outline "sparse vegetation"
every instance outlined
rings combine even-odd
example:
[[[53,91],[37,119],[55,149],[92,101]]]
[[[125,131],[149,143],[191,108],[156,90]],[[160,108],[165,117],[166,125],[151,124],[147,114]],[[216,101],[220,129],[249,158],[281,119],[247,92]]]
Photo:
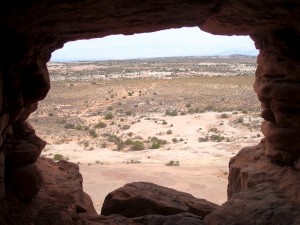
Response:
[[[66,159],[63,155],[59,154],[55,154],[53,157],[53,160],[58,161],[62,160],[66,160]]]
[[[107,127],[107,124],[101,121],[100,121],[93,127],[98,128],[103,128]]]
[[[178,114],[177,110],[171,110],[173,111],[167,110],[166,109],[165,115],[170,116],[177,116]]]
[[[176,161],[172,160],[170,161],[164,165],[168,166],[179,166],[180,165],[179,161]]]
[[[113,119],[113,114],[112,113],[109,113],[105,114],[104,118],[105,120],[109,120]]]

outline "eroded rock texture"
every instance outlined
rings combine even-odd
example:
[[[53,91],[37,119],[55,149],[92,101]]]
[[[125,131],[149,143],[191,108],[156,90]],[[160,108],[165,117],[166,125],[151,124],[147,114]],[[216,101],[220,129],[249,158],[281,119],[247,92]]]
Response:
[[[50,87],[49,76],[46,65],[53,51],[61,47],[68,41],[80,39],[102,37],[112,34],[130,34],[186,26],[197,26],[208,32],[215,34],[234,35],[250,35],[260,51],[254,88],[262,105],[264,122],[262,128],[265,138],[265,152],[270,159],[281,164],[292,165],[296,168],[300,169],[300,143],[299,139],[300,113],[299,85],[300,31],[300,0],[263,0],[259,1],[247,0],[129,0],[125,1],[113,0],[109,1],[89,0],[33,0],[29,1],[15,0],[1,0],[0,5],[0,116],[0,200],[6,200],[5,190],[9,195],[17,194],[22,201],[30,201],[47,180],[40,173],[35,163],[45,144],[42,140],[35,136],[35,132],[26,121],[28,117],[37,107],[37,103],[45,97]],[[266,158],[260,158],[271,167],[261,167],[266,169],[282,168],[282,179],[285,180],[289,168],[279,167],[275,164],[270,164]],[[230,187],[236,187],[235,181],[231,180]],[[239,194],[235,194],[229,199],[232,201]],[[299,179],[299,174],[295,173],[295,180]],[[213,214],[206,221],[212,221]],[[283,213],[289,214],[282,207]],[[72,220],[65,224],[72,224]],[[233,217],[228,216],[226,221]]]
[[[244,148],[234,157],[230,160],[230,170],[228,190],[228,194],[229,200],[210,214],[204,220],[204,224],[209,225],[217,225],[221,224],[232,225],[239,225],[241,224],[254,225],[258,224],[263,225],[293,225],[300,224],[300,195],[299,191],[300,187],[299,171],[288,167],[272,163],[265,155],[265,142],[257,146]]]
[[[78,165],[62,161],[55,163],[49,159],[39,159],[36,164],[36,169],[39,173],[40,178],[43,182],[40,189],[39,193],[32,198],[29,202],[25,203],[16,197],[12,189],[7,190],[6,197],[0,205],[0,224],[22,225],[27,224],[59,225],[78,224],[84,224],[81,219],[80,215],[86,213],[96,216],[96,212],[90,198],[82,189],[82,177],[79,171]]]
[[[296,164],[300,156],[300,67],[300,39],[299,32],[289,29],[284,29],[266,33],[253,34],[252,37],[255,41],[256,45],[260,50],[258,58],[258,67],[256,73],[256,79],[254,87],[259,99],[262,103],[262,116],[265,120],[262,126],[262,131],[266,138],[266,143],[267,155],[273,160],[288,164]],[[299,166],[300,169],[300,161]]]
[[[219,206],[203,199],[198,199],[189,194],[177,191],[176,190],[160,186],[152,183],[144,182],[134,182],[126,185],[108,194],[105,199],[102,207],[101,214],[106,215],[119,214],[128,218],[143,216],[150,214],[171,215],[188,212],[194,214],[203,218]]]

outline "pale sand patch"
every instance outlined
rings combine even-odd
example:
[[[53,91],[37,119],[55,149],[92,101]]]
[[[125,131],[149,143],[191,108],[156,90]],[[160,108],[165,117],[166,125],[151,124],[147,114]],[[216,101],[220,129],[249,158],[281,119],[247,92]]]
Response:
[[[229,118],[220,118],[221,113],[213,112],[206,113],[172,117],[161,114],[148,114],[138,123],[132,124],[129,130],[119,130],[121,135],[127,136],[127,133],[131,132],[142,137],[145,141],[148,137],[156,136],[161,139],[166,139],[169,143],[159,149],[148,149],[141,151],[113,151],[107,148],[100,148],[95,145],[92,151],[84,150],[83,146],[79,144],[74,140],[68,143],[48,145],[45,151],[45,155],[59,153],[66,157],[71,161],[76,163],[80,161],[80,170],[84,179],[83,185],[84,189],[92,198],[94,202],[96,210],[99,212],[105,196],[110,192],[130,182],[137,181],[147,181],[179,190],[190,193],[196,197],[203,198],[218,204],[222,204],[226,199],[228,164],[230,158],[239,151],[242,147],[254,145],[259,142],[259,138],[253,138],[259,133],[257,130],[251,131],[248,127],[232,125],[232,121],[241,115],[232,115],[228,112]],[[208,130],[212,128],[217,128],[219,133],[223,136],[231,140],[228,142],[214,142],[210,141],[204,142],[199,142],[198,138],[213,134],[215,133]],[[165,166],[170,160],[179,161],[180,166]],[[182,138],[184,141],[173,143],[172,140],[174,137],[178,139]],[[172,130],[172,134],[168,135],[167,130]],[[127,117],[128,121],[133,120],[133,117]],[[162,125],[164,119],[168,124]]]
[[[145,181],[172,188],[181,191],[187,192],[199,198],[203,198],[221,205],[226,199],[227,178],[221,175],[228,169],[224,166],[221,166],[206,164],[194,167],[170,167],[162,165],[152,164],[115,164],[113,165],[93,165],[89,166],[85,165],[80,166],[80,170],[83,176],[84,180],[83,186],[85,191],[90,195],[93,200],[95,208],[99,213],[105,197],[108,193],[130,182],[139,181]]]

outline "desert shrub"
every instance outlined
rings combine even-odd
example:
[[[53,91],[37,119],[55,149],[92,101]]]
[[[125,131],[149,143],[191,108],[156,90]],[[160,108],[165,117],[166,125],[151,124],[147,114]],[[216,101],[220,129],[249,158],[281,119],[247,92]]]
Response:
[[[127,110],[129,111],[126,111],[126,114],[127,116],[132,115],[132,111],[131,110]]]
[[[103,128],[107,127],[107,124],[101,121],[100,121],[93,127],[98,128]]]
[[[70,123],[66,123],[64,127],[66,129],[75,129],[75,125]]]
[[[83,130],[83,129],[82,125],[78,124],[79,125],[76,125],[75,129],[78,130]]]
[[[162,124],[165,125],[168,123],[164,120]]]
[[[211,128],[210,127],[209,132],[213,132],[216,133],[221,132],[216,128]]]
[[[209,105],[205,107],[205,111],[213,111],[214,110],[214,106],[213,105]]]
[[[244,118],[242,117],[240,117],[236,120],[234,121],[237,123],[243,123],[244,122]]]
[[[249,112],[245,109],[243,110],[242,111],[243,114],[247,114]]]
[[[192,107],[191,106],[190,102],[189,104],[188,102],[185,106],[188,108]]]
[[[123,143],[126,145],[132,145],[133,143],[134,142],[130,139],[128,139]]]
[[[200,108],[195,108],[194,111],[194,113],[197,113],[204,112],[199,109]]]
[[[177,138],[173,138],[172,141],[173,143],[177,143],[178,141],[178,139]]]
[[[172,116],[177,116],[178,114],[177,110],[175,110],[169,111],[171,110],[166,110],[165,115]]]
[[[135,141],[132,143],[131,150],[136,151],[144,150],[145,149],[144,144],[143,142],[139,141]]]
[[[228,118],[230,116],[228,114],[224,113],[222,113],[220,117],[223,118]]]
[[[57,161],[64,160],[65,160],[65,157],[63,155],[59,154],[56,154],[53,156],[53,160]]]
[[[110,105],[107,109],[108,111],[112,111],[113,109],[112,105],[111,107]]]
[[[167,133],[168,135],[172,134],[172,130],[168,130]]]
[[[168,166],[179,166],[179,161],[176,161],[172,160],[170,161],[164,165]]]
[[[48,116],[54,116],[54,114],[55,113],[52,112],[48,113]]]
[[[200,142],[207,142],[208,141],[208,137],[203,138],[205,137],[199,137],[198,140]]]
[[[128,96],[132,96],[133,95],[132,92],[128,92]]]
[[[109,120],[113,119],[113,114],[112,113],[109,113],[105,114],[104,118],[105,120]]]
[[[89,133],[92,138],[96,138],[98,136],[95,130],[93,129],[88,131],[90,132]]]
[[[224,140],[225,138],[223,136],[219,135],[211,135],[210,138],[210,140],[220,142]]]
[[[127,135],[130,137],[134,136],[133,135],[132,131],[131,133],[130,131]]]
[[[89,146],[89,142],[88,141],[84,141],[82,142],[84,146],[84,147],[88,147]]]
[[[124,147],[124,143],[118,136],[114,135],[110,135],[107,140],[110,142],[114,143],[115,144],[116,144],[118,149],[122,149]]]
[[[131,126],[126,124],[122,127],[123,130],[127,130],[130,129]]]
[[[152,137],[151,139],[151,143],[152,143],[150,147],[150,149],[158,149],[163,145],[167,144],[167,141],[165,140],[159,139],[156,137]]]
[[[194,109],[193,108],[189,108],[188,113],[189,114],[193,114],[194,113]]]
[[[239,113],[236,111],[235,111],[231,114],[236,115]]]
[[[152,144],[150,147],[150,149],[159,149],[161,145],[159,144],[161,143],[155,143],[157,142],[153,143]]]

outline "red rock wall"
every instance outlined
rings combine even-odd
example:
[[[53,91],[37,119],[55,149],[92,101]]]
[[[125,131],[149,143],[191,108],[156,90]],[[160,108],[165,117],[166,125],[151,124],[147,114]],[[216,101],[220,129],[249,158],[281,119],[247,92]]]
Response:
[[[258,67],[256,73],[256,79],[254,87],[262,106],[262,116],[265,120],[262,125],[262,131],[265,136],[266,142],[266,152],[269,157],[275,161],[287,164],[292,164],[296,163],[300,156],[300,79],[300,33],[293,29],[283,29],[265,33],[253,34],[252,37],[255,41],[256,45],[260,50],[258,58]]]
[[[299,90],[298,72],[299,56],[300,4],[299,0],[263,0],[259,1],[247,0],[180,0],[176,1],[166,0],[132,0],[124,1],[114,0],[110,1],[88,0],[38,0],[25,1],[17,0],[2,0],[0,4],[0,92],[0,143],[1,149],[0,160],[0,199],[3,198],[4,183],[1,175],[5,169],[5,181],[8,188],[14,187],[22,198],[27,199],[38,191],[40,184],[40,180],[34,165],[36,160],[45,144],[42,140],[35,136],[34,131],[26,121],[27,117],[37,108],[37,102],[45,97],[50,87],[49,76],[46,64],[54,50],[62,47],[65,42],[78,39],[101,37],[111,34],[130,34],[186,26],[199,26],[210,33],[230,35],[250,34],[261,51],[258,60],[257,78],[254,86],[263,107],[263,116],[266,121],[263,126],[263,131],[266,137],[267,153],[271,159],[291,165],[299,159],[299,141],[297,137],[299,133]],[[5,167],[1,164],[1,160],[5,162]]]

